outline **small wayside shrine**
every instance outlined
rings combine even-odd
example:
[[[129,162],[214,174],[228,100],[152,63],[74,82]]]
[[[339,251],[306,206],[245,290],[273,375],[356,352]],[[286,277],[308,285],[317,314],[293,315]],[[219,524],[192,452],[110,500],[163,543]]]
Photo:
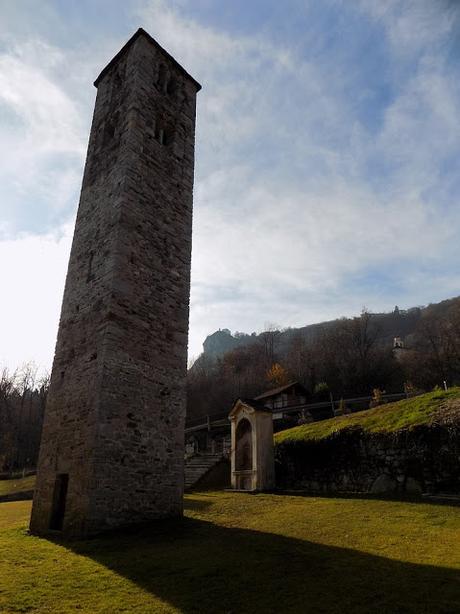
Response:
[[[80,199],[66,281],[42,437],[30,529],[39,536],[57,530],[65,537],[78,538],[121,526],[182,515],[184,479],[184,435],[191,248],[196,95],[201,86],[145,31],[140,28],[96,79],[97,94]]]
[[[272,410],[265,407],[263,402],[255,400],[238,399],[233,407],[229,415],[231,423],[231,478],[232,488],[237,490],[256,491],[272,490],[275,485],[273,433],[273,421]]]

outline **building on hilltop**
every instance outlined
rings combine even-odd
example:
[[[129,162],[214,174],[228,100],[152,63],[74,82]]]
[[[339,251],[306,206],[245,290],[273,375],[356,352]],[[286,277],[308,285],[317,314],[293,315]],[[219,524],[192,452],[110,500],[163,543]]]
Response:
[[[397,361],[401,361],[405,359],[409,352],[407,347],[403,338],[399,336],[395,336],[393,343],[393,354]]]

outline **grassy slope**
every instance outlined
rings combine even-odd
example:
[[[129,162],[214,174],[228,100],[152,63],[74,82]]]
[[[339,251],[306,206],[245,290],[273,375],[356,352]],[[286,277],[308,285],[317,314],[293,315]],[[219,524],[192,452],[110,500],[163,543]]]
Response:
[[[359,426],[368,432],[392,432],[413,427],[422,424],[427,424],[438,411],[443,402],[455,399],[460,399],[460,388],[453,388],[446,391],[437,391],[394,403],[382,405],[373,409],[346,415],[319,422],[304,425],[280,432],[275,435],[275,443],[326,438],[333,433],[352,426]]]
[[[366,500],[235,494],[227,493],[195,493],[186,497],[186,517],[184,521],[160,522],[150,528],[71,544],[61,544],[27,535],[26,528],[30,511],[30,502],[0,503],[0,612],[19,612],[142,613],[170,612],[199,613],[316,612],[339,613],[460,612],[460,516],[458,508],[417,503]]]
[[[33,490],[35,485],[35,476],[27,476],[29,477],[7,480],[0,480],[0,496],[23,492]]]

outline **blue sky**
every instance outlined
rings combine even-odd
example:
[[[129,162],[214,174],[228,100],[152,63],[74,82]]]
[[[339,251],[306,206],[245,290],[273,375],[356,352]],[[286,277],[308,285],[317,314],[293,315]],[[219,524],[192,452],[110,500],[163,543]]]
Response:
[[[429,303],[460,294],[459,191],[460,187],[460,62],[458,2],[446,0],[231,0],[17,0],[0,0],[0,257],[4,294],[0,306],[0,363],[13,366],[29,359],[50,367],[95,93],[91,82],[139,25],[149,31],[204,86],[198,97],[190,339],[189,356],[198,356],[204,336],[220,327],[249,332],[262,330],[268,322],[291,327],[359,312],[364,305],[375,311]]]

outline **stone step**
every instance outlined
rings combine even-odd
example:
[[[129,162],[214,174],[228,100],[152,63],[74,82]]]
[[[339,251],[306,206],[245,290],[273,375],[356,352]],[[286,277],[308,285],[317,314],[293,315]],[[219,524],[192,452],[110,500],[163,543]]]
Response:
[[[193,471],[193,470],[200,471],[204,469],[210,468],[210,467],[214,466],[215,463],[211,463],[213,464],[206,465],[192,466],[188,467],[188,470]]]
[[[213,463],[194,463],[189,465],[190,468],[200,469],[203,467],[213,467],[211,466],[215,465],[216,461],[211,462]]]
[[[216,461],[212,463],[202,464],[197,464],[185,465],[192,469],[199,469],[212,466],[218,461]]]
[[[185,473],[184,480],[185,488],[190,488],[195,484],[215,465],[223,458],[219,455],[200,455],[194,456],[186,460],[185,465]]]

